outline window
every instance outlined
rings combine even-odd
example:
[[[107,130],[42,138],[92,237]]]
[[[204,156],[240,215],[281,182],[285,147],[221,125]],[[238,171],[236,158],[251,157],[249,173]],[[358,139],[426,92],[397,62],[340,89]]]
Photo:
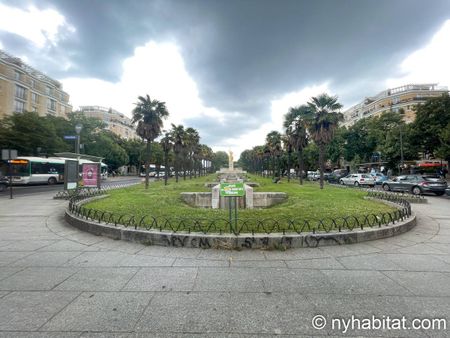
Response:
[[[47,109],[50,110],[55,111],[56,109],[56,101],[52,99],[47,99]]]
[[[48,86],[46,86],[46,91],[45,91],[47,95],[50,95],[51,93],[51,88]]]
[[[14,111],[17,112],[23,112],[25,107],[25,106],[24,102],[15,100],[15,106]]]
[[[32,102],[37,104],[38,102],[39,104],[39,95],[35,93],[33,93],[32,92],[31,97]]]
[[[30,79],[31,88],[35,88],[35,80],[34,79]]]
[[[15,94],[16,98],[23,99],[21,100],[26,100],[26,88],[22,87],[23,86],[16,85],[16,92]]]
[[[20,81],[21,79],[21,73],[17,71],[15,71],[15,80]]]

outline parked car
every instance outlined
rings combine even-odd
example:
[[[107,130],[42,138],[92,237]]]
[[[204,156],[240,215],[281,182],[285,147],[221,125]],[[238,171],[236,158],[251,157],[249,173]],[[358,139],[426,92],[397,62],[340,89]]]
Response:
[[[328,182],[331,183],[339,183],[340,179],[348,175],[348,171],[345,169],[335,169],[328,177]]]
[[[307,179],[314,181],[319,179],[320,177],[320,175],[319,171],[308,171],[307,174]]]
[[[449,197],[450,195],[450,188],[447,188],[445,191],[445,192]]]
[[[388,178],[386,175],[385,175],[381,173],[372,173],[370,174],[374,177],[376,185],[377,184],[381,184],[389,179]]]
[[[344,177],[343,177],[339,180],[340,184],[344,185],[348,185],[357,186],[364,185],[372,187],[376,186],[375,185],[375,181],[373,177],[371,175],[367,174],[362,174],[356,173],[358,174],[350,174]]]
[[[431,192],[439,196],[443,195],[447,187],[447,182],[439,178],[422,175],[404,175],[387,181],[382,184],[382,188],[386,191],[399,191],[410,192],[415,195]]]
[[[6,190],[9,184],[8,178],[3,176],[0,176],[0,192],[2,192]]]

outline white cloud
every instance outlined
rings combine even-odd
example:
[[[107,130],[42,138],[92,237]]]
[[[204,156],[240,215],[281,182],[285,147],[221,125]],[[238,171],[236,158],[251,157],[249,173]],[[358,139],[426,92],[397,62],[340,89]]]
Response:
[[[153,41],[135,49],[134,54],[123,62],[123,72],[119,82],[113,83],[95,79],[67,78],[61,80],[66,91],[70,94],[72,103],[75,109],[83,105],[98,105],[115,109],[130,117],[138,96],[149,94],[151,98],[166,102],[170,114],[168,119],[165,123],[165,128],[170,128],[170,123],[185,124],[186,120],[193,118],[212,117],[219,123],[225,123],[225,116],[234,115],[238,121],[241,115],[237,112],[223,112],[214,107],[205,106],[199,96],[197,85],[186,70],[182,57],[176,45],[169,43],[157,43]],[[261,126],[237,137],[231,137],[220,145],[210,145],[215,151],[232,149],[237,158],[242,151],[264,143],[266,135],[272,130],[282,131],[282,125],[283,117],[290,107],[306,103],[310,98],[323,92],[328,92],[328,83],[312,86],[274,98],[271,102],[271,121],[267,122],[263,121]]]
[[[247,149],[250,149],[258,145],[262,145],[265,143],[265,139],[268,133],[274,130],[278,131],[282,134],[284,131],[282,126],[284,118],[284,115],[288,112],[289,108],[305,104],[313,97],[325,92],[330,93],[328,83],[324,83],[319,85],[315,85],[303,88],[297,91],[288,93],[276,98],[271,101],[271,121],[265,122],[257,129],[249,130],[248,132],[237,137],[230,137],[225,146],[217,147],[217,150],[227,151],[232,148],[236,158],[238,158],[241,152]]]
[[[281,132],[284,118],[284,115],[288,112],[289,108],[298,106],[306,103],[312,98],[310,97],[316,96],[322,93],[329,93],[330,91],[328,86],[328,82],[319,85],[315,85],[303,88],[301,90],[285,94],[281,97],[275,99],[271,101],[272,130],[277,130]]]
[[[450,69],[449,65],[450,55],[450,20],[447,20],[438,32],[434,35],[429,44],[409,55],[400,65],[400,71],[406,75],[396,78],[391,78],[386,81],[386,87],[394,87],[412,83],[437,83],[443,86],[450,86]]]
[[[0,30],[2,30],[19,35],[33,42],[37,47],[42,48],[49,43],[55,46],[63,33],[62,30],[64,29],[70,32],[75,32],[75,28],[67,23],[63,15],[52,9],[40,10],[33,6],[30,6],[26,9],[21,9],[0,4]]]
[[[98,105],[113,108],[130,117],[138,96],[149,94],[151,98],[166,102],[170,115],[164,126],[170,128],[170,123],[183,124],[187,118],[196,118],[204,116],[216,118],[219,122],[224,120],[224,114],[213,107],[206,107],[199,97],[197,85],[187,72],[181,55],[176,45],[169,43],[157,43],[152,41],[141,47],[135,48],[134,55],[123,62],[123,71],[120,81],[116,83],[112,83],[94,79],[68,78],[61,80],[65,89],[70,95],[74,108],[84,105]]]

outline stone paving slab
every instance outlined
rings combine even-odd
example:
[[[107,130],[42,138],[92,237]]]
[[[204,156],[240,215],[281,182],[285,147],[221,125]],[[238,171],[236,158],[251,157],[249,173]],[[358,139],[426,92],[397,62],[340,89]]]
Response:
[[[314,308],[304,295],[279,293],[274,294],[260,293],[252,293],[242,294],[232,293],[230,305],[231,309],[230,316],[230,331],[235,333],[264,334],[278,335],[279,334],[313,334],[318,332],[310,326],[314,311]]]
[[[64,291],[62,290],[75,291],[120,291],[130,279],[137,273],[138,269],[136,268],[83,268],[58,285],[54,290]]]
[[[228,260],[214,260],[204,259],[182,258],[176,258],[172,265],[174,267],[226,267],[230,266],[230,261]]]
[[[0,251],[12,252],[13,251],[17,252],[24,251],[34,251],[38,249],[43,248],[50,245],[55,243],[55,241],[51,240],[24,240],[22,239],[26,236],[22,236],[20,240],[15,241],[9,245],[4,246],[0,247]]]
[[[38,267],[31,267],[20,271],[0,281],[0,290],[14,291],[18,290],[39,291],[52,289],[77,272],[77,269],[69,268],[60,268]]]
[[[73,292],[13,292],[0,299],[0,330],[11,330],[36,331],[51,318],[60,311],[79,295],[79,293]]]
[[[175,261],[175,258],[163,257],[148,256],[142,255],[128,255],[122,260],[120,260],[120,266],[123,267],[127,266],[134,267],[169,267],[173,265]]]
[[[153,293],[113,292],[84,292],[74,301],[42,327],[41,330],[48,331],[127,331],[131,331],[134,327],[153,296]]]
[[[57,267],[63,265],[72,259],[80,255],[82,252],[60,252],[56,255],[52,252],[33,252],[32,254],[27,256],[12,263],[8,266],[27,267]]]
[[[384,274],[378,271],[365,271],[343,270],[323,270],[322,272],[327,276],[330,283],[330,293],[345,294],[385,295],[412,295],[412,293],[407,289],[395,282]]]
[[[197,268],[175,268],[171,267],[165,268],[156,267],[154,268],[143,268],[133,276],[123,289],[125,291],[167,291],[165,292],[174,291],[190,291],[193,289],[194,283],[197,273]]]
[[[21,251],[17,252],[0,252],[0,266],[3,266],[8,265],[23,258],[32,254],[33,254],[33,252],[25,251]]]
[[[230,297],[229,293],[181,292],[173,292],[169,293],[160,293],[155,295],[145,312],[136,326],[136,331],[145,332],[164,332],[191,333],[202,332],[211,333],[227,331],[230,325]]]
[[[446,263],[437,256],[429,255],[422,255],[404,254],[399,255],[387,255],[388,259],[404,270],[411,271],[419,271],[426,272],[424,271],[446,272],[450,272],[450,264]]]
[[[327,258],[308,259],[298,260],[292,261],[294,260],[285,261],[288,268],[292,268],[307,269],[345,269],[344,265],[338,260],[332,257],[325,257]]]
[[[389,259],[389,255],[385,254],[371,254],[369,255],[364,255],[364,259],[361,259],[361,256],[356,256],[340,257],[336,258],[346,269],[355,270],[401,270],[402,268]]]
[[[0,267],[0,280],[4,279],[24,269],[23,267]]]
[[[242,292],[249,292],[253,291],[260,292],[263,290],[263,283],[259,269],[231,268],[199,268],[194,288],[195,291],[210,291],[223,292],[227,291]]]
[[[64,264],[65,266],[76,267],[116,267],[120,266],[120,262],[125,259],[128,255],[120,252],[112,251],[102,251],[100,252],[84,252],[73,259]]]
[[[430,272],[418,272],[396,271],[385,271],[384,274],[394,281],[410,291],[417,296],[450,296],[450,273]]]

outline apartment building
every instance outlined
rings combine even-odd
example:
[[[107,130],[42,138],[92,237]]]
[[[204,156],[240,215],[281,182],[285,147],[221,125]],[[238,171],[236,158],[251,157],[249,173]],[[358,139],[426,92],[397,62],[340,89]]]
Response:
[[[410,84],[385,90],[373,97],[367,97],[361,102],[344,111],[344,121],[341,125],[350,126],[357,121],[363,118],[380,115],[386,111],[400,112],[403,108],[403,118],[406,123],[410,123],[414,121],[415,117],[414,107],[422,103],[432,97],[437,97],[449,92],[447,87],[440,87],[435,84]]]
[[[0,118],[16,112],[33,111],[37,112],[41,116],[49,115],[66,117],[67,113],[72,112],[72,107],[69,102],[69,95],[63,91],[61,83],[40,72],[26,64],[19,58],[12,56],[1,50],[0,51]]]
[[[107,108],[99,106],[80,106],[79,109],[82,113],[89,117],[93,117],[102,121],[106,124],[106,129],[121,137],[125,139],[135,139],[139,138],[136,133],[135,128],[132,124],[130,119],[123,114],[111,108]]]

